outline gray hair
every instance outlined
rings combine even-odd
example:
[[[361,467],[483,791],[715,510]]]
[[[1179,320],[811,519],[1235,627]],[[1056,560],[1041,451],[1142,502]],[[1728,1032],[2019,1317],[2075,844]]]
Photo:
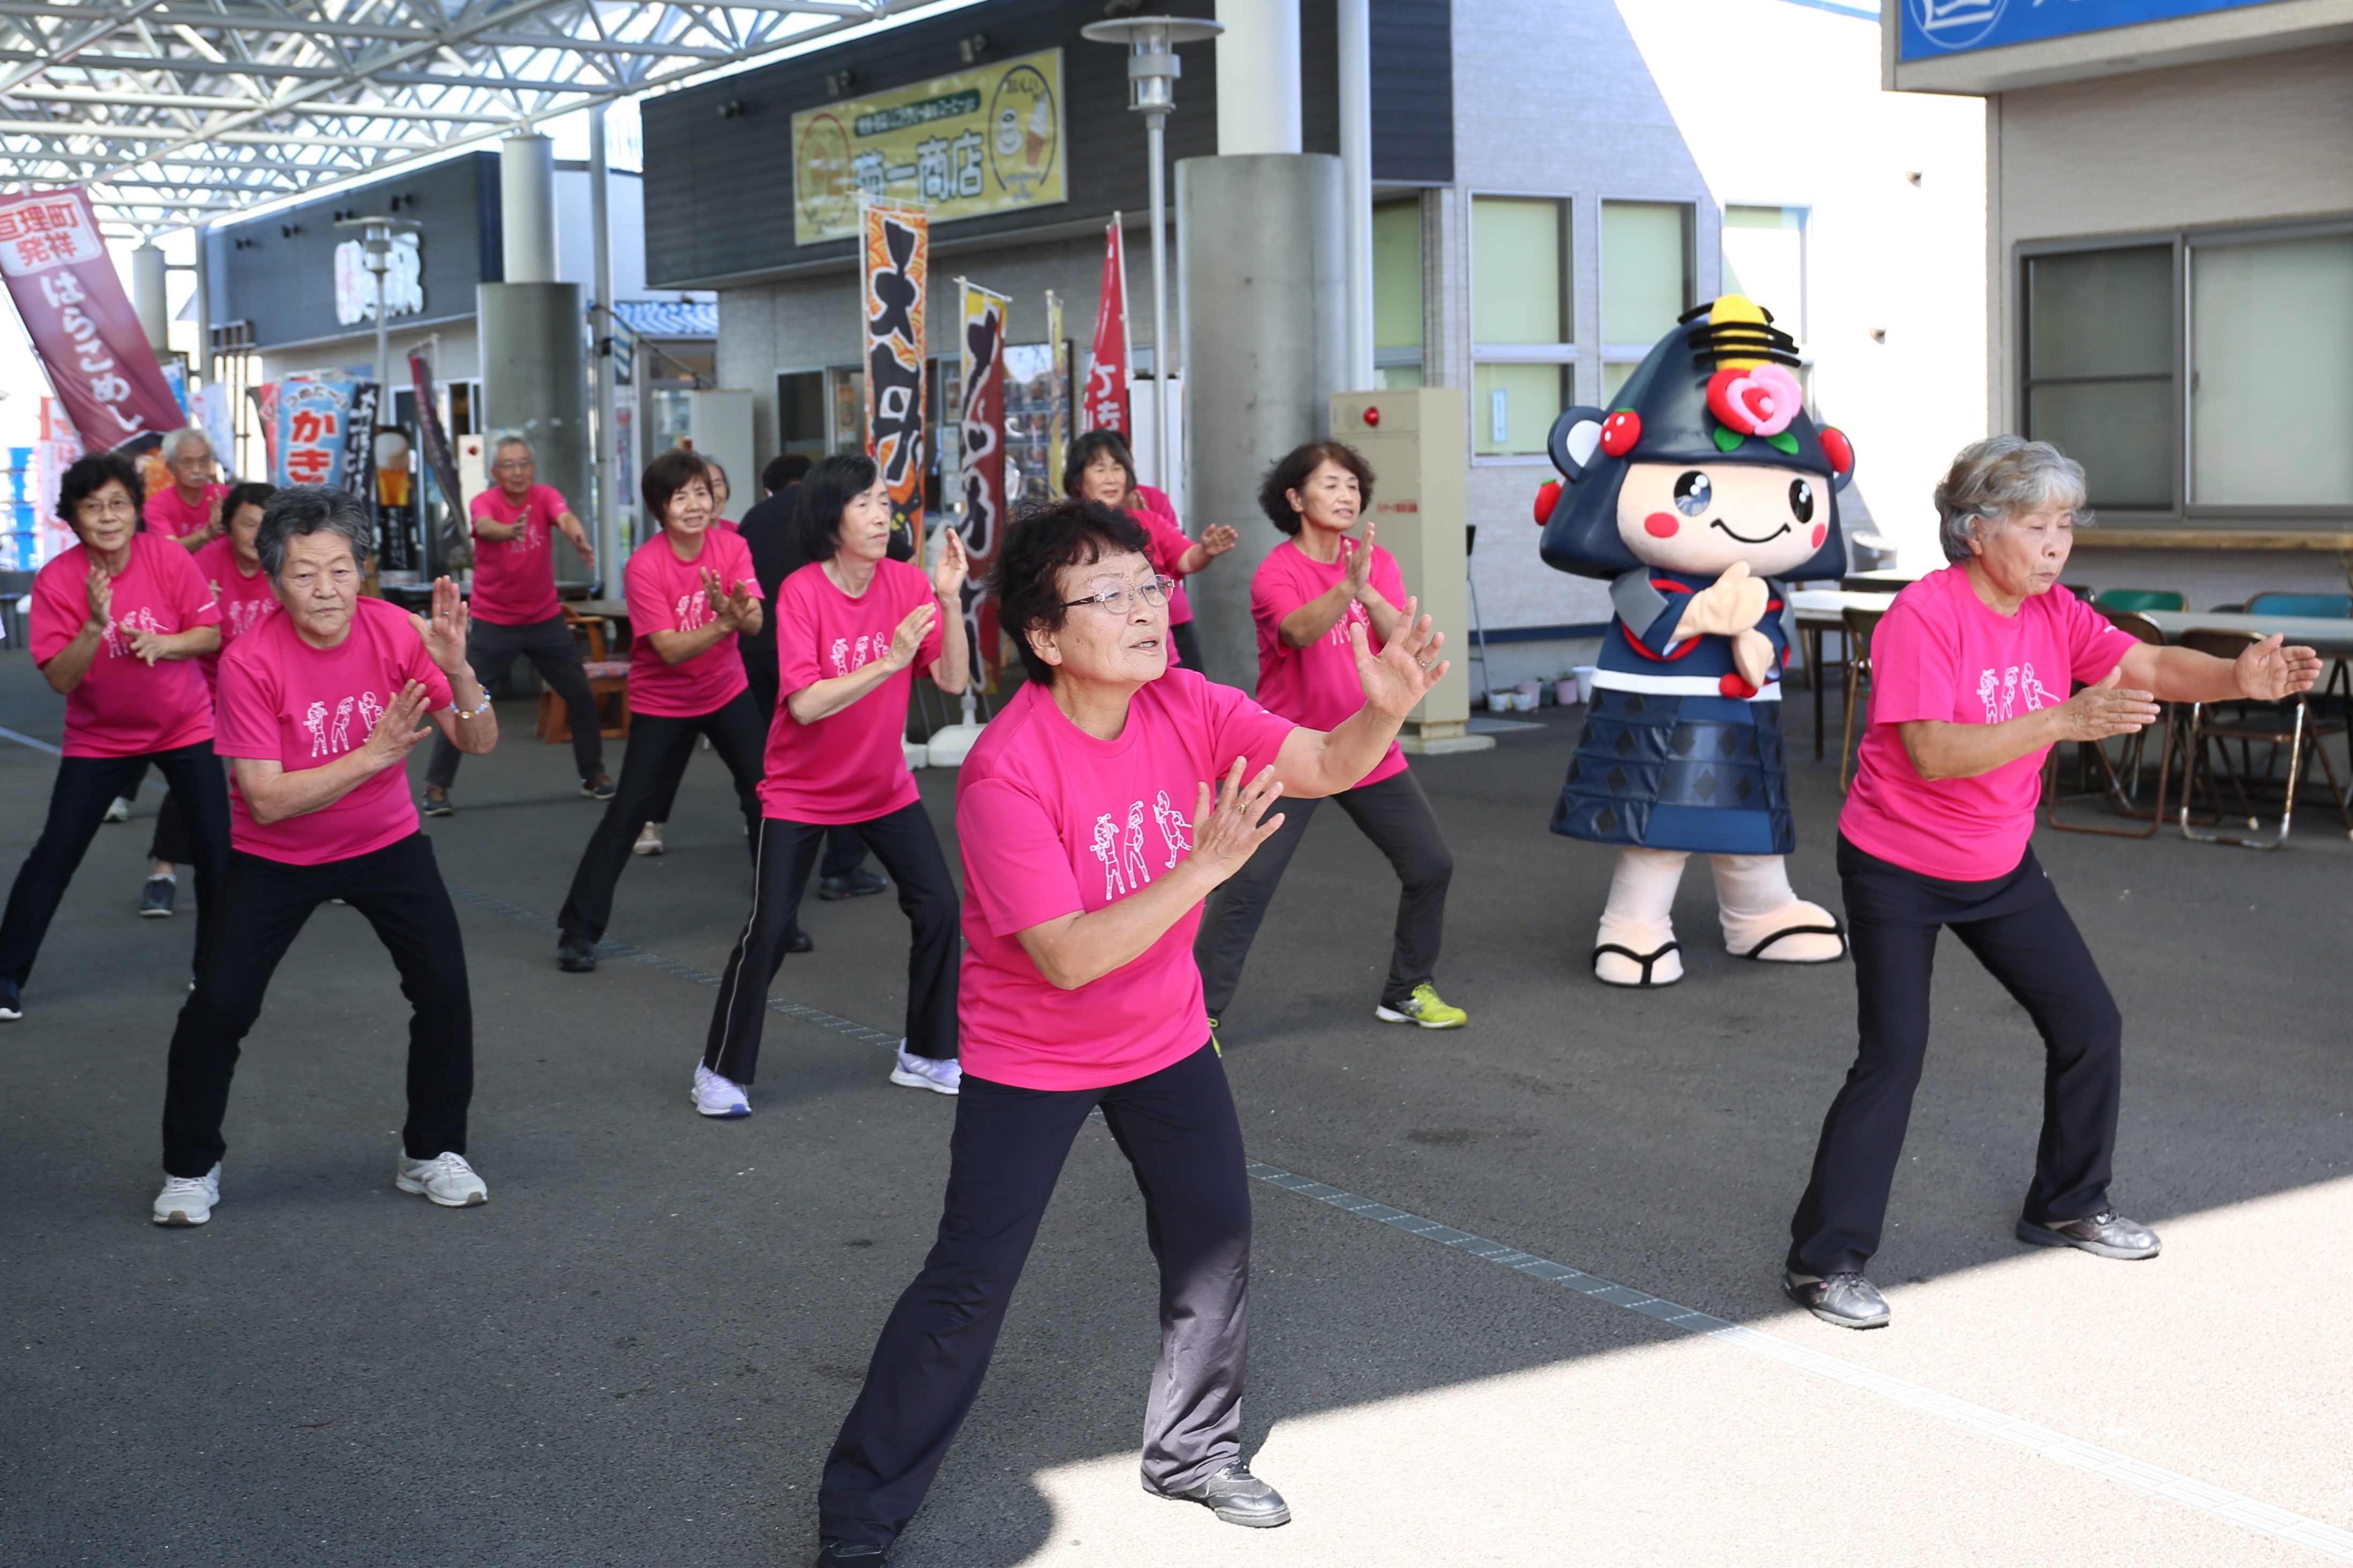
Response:
[[[274,584],[283,570],[290,539],[324,532],[341,536],[349,543],[355,564],[364,571],[371,550],[373,530],[369,511],[358,497],[344,489],[313,486],[289,486],[277,490],[265,506],[255,545],[264,571]]]
[[[1982,538],[2014,515],[2045,509],[2072,510],[2077,527],[2092,523],[2084,468],[2052,444],[2004,434],[1978,441],[1961,450],[1933,494],[1939,519],[1939,542],[1948,562],[1957,563],[1970,559],[1969,541]]]
[[[174,430],[164,438],[162,448],[167,462],[176,457],[185,447],[192,443],[202,447],[207,458],[217,458],[209,435],[201,426],[191,426]]]
[[[518,431],[507,430],[497,433],[492,439],[488,449],[494,464],[499,452],[509,447],[520,447],[535,461],[536,454],[532,442]]]

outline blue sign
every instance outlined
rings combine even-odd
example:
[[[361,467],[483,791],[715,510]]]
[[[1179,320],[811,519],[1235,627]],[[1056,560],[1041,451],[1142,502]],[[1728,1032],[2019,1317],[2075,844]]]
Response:
[[[1903,0],[1900,55],[1905,60],[1925,59],[2264,4],[2270,0]]]

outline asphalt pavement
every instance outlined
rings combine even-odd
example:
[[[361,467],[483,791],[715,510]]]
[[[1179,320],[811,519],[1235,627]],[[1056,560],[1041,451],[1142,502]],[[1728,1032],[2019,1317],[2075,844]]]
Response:
[[[1473,1021],[1442,1035],[1376,1023],[1395,881],[1341,813],[1320,812],[1291,868],[1225,1028],[1226,1058],[1260,1174],[1248,1445],[1299,1522],[1250,1533],[1140,1493],[1133,1458],[1158,1329],[1139,1197],[1103,1129],[1082,1132],[1037,1246],[978,1405],[893,1561],[903,1568],[1048,1563],[1859,1563],[2353,1562],[2353,1441],[2344,1422],[2348,1146],[2347,839],[2316,812],[2280,854],[2041,833],[2036,845],[2126,1012],[2127,1068],[2117,1200],[2167,1235],[2165,1257],[2132,1265],[2024,1248],[2010,1237],[2040,1120],[2040,1046],[2023,1015],[1949,938],[1938,955],[1936,1038],[1876,1270],[1896,1321],[1869,1336],[1820,1326],[1779,1300],[1777,1270],[1821,1115],[1853,1050],[1852,970],[1745,963],[1722,953],[1703,867],[1677,906],[1690,977],[1663,994],[1606,990],[1587,971],[1611,856],[1544,830],[1575,739],[1574,715],[1551,711],[1487,752],[1416,762],[1458,858],[1440,986]],[[818,951],[786,963],[750,1120],[706,1122],[686,1093],[750,876],[723,768],[696,757],[660,858],[631,861],[598,973],[560,973],[549,923],[597,812],[514,702],[497,753],[464,763],[454,817],[427,825],[465,927],[479,1057],[470,1153],[491,1190],[486,1207],[446,1212],[393,1189],[406,1016],[389,962],[354,911],[322,908],[283,966],[238,1070],[220,1208],[202,1230],[152,1226],[164,1051],[185,986],[193,921],[134,918],[157,783],[84,862],[0,1050],[0,1564],[768,1565],[807,1561],[820,1464],[889,1307],[930,1242],[954,1102],[886,1081],[903,1004],[904,923],[890,896],[804,906]],[[1794,763],[1799,890],[1834,908],[1835,763]],[[54,759],[0,737],[0,877],[37,834]],[[0,651],[0,728],[54,744],[62,708],[19,653]],[[942,837],[953,845],[952,774],[918,775]]]

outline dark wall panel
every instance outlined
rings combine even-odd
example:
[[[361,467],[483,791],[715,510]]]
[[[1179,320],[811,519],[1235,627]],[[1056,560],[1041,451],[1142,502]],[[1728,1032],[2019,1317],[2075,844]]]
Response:
[[[1372,143],[1375,179],[1420,184],[1451,184],[1454,177],[1451,0],[1372,0],[1370,6],[1370,65],[1373,104]]]
[[[402,198],[396,215],[425,225],[420,247],[426,308],[418,321],[472,313],[477,282],[499,279],[499,265],[497,153],[483,151],[261,217],[218,226],[212,231],[216,284],[213,311],[216,322],[248,321],[261,347],[369,332],[370,323],[339,323],[333,307],[333,253],[347,235],[334,227],[334,213],[386,214],[394,195]]]

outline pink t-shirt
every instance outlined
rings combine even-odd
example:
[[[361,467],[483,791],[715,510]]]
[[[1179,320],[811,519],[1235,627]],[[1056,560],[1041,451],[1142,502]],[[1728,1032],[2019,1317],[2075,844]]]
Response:
[[[681,562],[666,531],[659,533],[631,554],[624,574],[633,639],[628,694],[632,711],[660,717],[693,718],[714,712],[749,688],[735,634],[730,632],[704,652],[675,665],[664,662],[648,634],[657,631],[695,631],[714,619],[702,574],[707,569],[718,574],[723,592],[742,584],[754,598],[761,596],[748,548],[734,532],[705,529],[697,559]]]
[[[206,681],[195,659],[159,660],[152,667],[132,651],[131,638],[143,631],[168,635],[219,623],[219,611],[188,550],[158,534],[134,533],[124,570],[111,582],[111,623],[84,679],[67,698],[63,752],[69,757],[113,757],[149,754],[212,739],[213,715]],[[45,666],[72,642],[90,616],[88,575],[93,563],[88,548],[78,543],[44,564],[35,580],[27,638],[35,663]]]
[[[1279,632],[1282,620],[1342,582],[1350,552],[1364,546],[1357,541],[1343,539],[1344,556],[1328,565],[1313,561],[1290,540],[1278,546],[1264,558],[1253,577],[1251,597],[1259,649],[1258,698],[1269,710],[1306,727],[1328,731],[1356,713],[1365,704],[1347,628],[1353,624],[1364,625],[1370,649],[1377,655],[1384,646],[1363,605],[1353,601],[1325,636],[1305,649],[1285,646]],[[1369,584],[1401,613],[1407,599],[1400,571],[1391,553],[1376,545]],[[1384,757],[1357,784],[1376,784],[1405,770],[1408,763],[1394,742]]]
[[[222,653],[280,607],[268,575],[258,565],[248,578],[239,567],[231,540],[224,536],[197,550],[192,559],[213,593],[220,614],[219,625],[223,640]],[[199,661],[208,684],[216,685],[219,653]]]
[[[966,889],[961,916],[965,942],[958,1004],[963,1065],[984,1080],[1049,1091],[1099,1088],[1149,1076],[1199,1048],[1208,1038],[1201,981],[1192,948],[1201,912],[1197,904],[1135,960],[1076,989],[1060,990],[1043,978],[1018,942],[1018,932],[1070,914],[1091,912],[1145,889],[1189,854],[1199,784],[1222,779],[1239,756],[1251,776],[1273,761],[1293,726],[1239,691],[1176,668],[1135,692],[1121,738],[1103,742],[1071,724],[1042,684],[1027,684],[985,729],[958,775],[956,822]]]
[[[496,486],[473,497],[469,517],[507,526],[522,523],[525,531],[512,539],[501,542],[477,538],[474,582],[470,600],[471,616],[490,623],[511,626],[534,624],[560,615],[553,565],[552,537],[556,518],[570,510],[562,495],[549,485],[533,484],[520,505],[511,501],[502,489]]]
[[[2025,599],[2016,617],[2002,617],[1977,595],[1963,567],[1955,564],[1930,574],[1901,591],[1871,636],[1869,723],[1860,749],[1859,771],[1839,819],[1841,834],[1869,854],[1933,879],[1975,882],[2000,879],[2018,868],[2031,833],[2046,747],[1976,777],[1927,781],[1919,776],[1894,725],[1917,720],[1987,725],[2067,701],[2073,681],[2097,682],[2117,665],[2137,642],[2063,586]]]
[[[796,570],[779,587],[775,606],[780,698],[772,724],[761,794],[765,816],[803,823],[833,824],[869,821],[914,803],[920,797],[902,748],[913,679],[943,653],[945,614],[935,619],[913,662],[839,712],[807,726],[794,720],[786,699],[817,682],[850,673],[888,654],[893,631],[913,610],[934,600],[933,584],[920,567],[885,558],[861,597],[852,598],[835,584],[818,562]]]
[[[1150,556],[1156,570],[1176,581],[1169,600],[1171,626],[1187,623],[1194,617],[1176,566],[1196,542],[1184,532],[1167,495],[1157,488],[1139,485],[1135,490],[1143,510],[1132,514],[1145,529],[1151,542]],[[1171,665],[1177,663],[1173,643],[1168,650]]]
[[[210,482],[203,487],[199,502],[192,506],[182,500],[176,486],[166,487],[146,497],[140,511],[150,530],[174,538],[200,532],[212,521],[212,503],[227,495],[230,486]]]
[[[226,757],[277,761],[288,773],[322,766],[364,744],[390,702],[411,679],[424,683],[432,711],[451,705],[449,680],[431,661],[410,615],[382,599],[358,599],[350,632],[336,648],[321,650],[302,641],[290,617],[272,615],[224,655],[219,668],[219,752]],[[371,853],[417,832],[420,824],[404,768],[386,768],[326,807],[267,825],[258,824],[232,781],[232,847],[284,864],[316,865]]]

